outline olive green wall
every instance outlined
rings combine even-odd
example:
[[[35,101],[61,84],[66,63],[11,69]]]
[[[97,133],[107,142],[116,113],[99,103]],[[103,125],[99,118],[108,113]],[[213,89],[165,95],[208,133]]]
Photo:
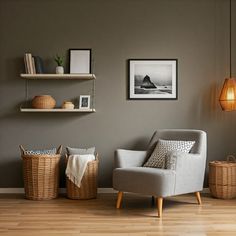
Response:
[[[100,156],[99,187],[111,187],[112,179],[112,167],[114,150],[118,148],[145,149],[151,135],[157,128],[185,128],[204,129],[208,134],[208,160],[222,159],[229,153],[236,153],[235,140],[236,114],[232,112],[222,112],[218,103],[219,89],[228,70],[228,1],[220,0],[69,0],[42,0],[38,1],[26,0],[0,0],[0,187],[23,187],[20,155],[18,145],[22,143],[25,147],[32,148],[56,147],[60,144],[73,146],[86,147],[95,145]],[[96,88],[96,113],[90,114],[24,114],[19,112],[19,105],[25,98],[25,81],[18,76],[23,70],[23,56],[26,51],[42,57],[45,62],[50,73],[56,68],[52,58],[56,53],[66,54],[69,48],[92,48],[93,60],[93,71],[97,75]],[[179,66],[178,80],[179,98],[175,101],[135,101],[127,100],[127,62],[128,58],[178,58]],[[39,94],[50,94],[56,98],[59,105],[63,100],[74,98],[82,94],[87,94],[91,91],[90,82],[66,81],[34,81],[29,83],[29,97]],[[236,38],[235,32],[236,16],[233,16],[233,69],[236,74],[235,56]],[[236,12],[236,2],[233,0],[233,12]]]

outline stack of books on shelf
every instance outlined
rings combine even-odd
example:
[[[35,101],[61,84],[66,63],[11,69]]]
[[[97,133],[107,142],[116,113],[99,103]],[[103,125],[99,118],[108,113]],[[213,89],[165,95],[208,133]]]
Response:
[[[40,57],[36,56],[32,56],[32,54],[30,53],[25,53],[24,58],[25,70],[26,74],[43,74],[44,72],[42,59]]]

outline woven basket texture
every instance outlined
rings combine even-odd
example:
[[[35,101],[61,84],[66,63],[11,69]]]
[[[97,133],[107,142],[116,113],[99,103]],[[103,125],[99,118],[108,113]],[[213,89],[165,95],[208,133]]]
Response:
[[[236,161],[235,157],[231,156],[227,156],[227,161],[213,161],[209,163],[209,185],[210,191],[213,197],[224,199],[231,199],[236,197]]]
[[[71,199],[93,199],[97,197],[97,186],[98,170],[98,166],[99,162],[98,159],[98,155],[96,155],[96,157],[94,161],[92,161],[88,162],[84,175],[81,182],[80,188],[73,183],[68,177],[66,177],[66,181],[67,197]],[[65,160],[67,164],[68,158],[67,154]]]
[[[48,200],[56,198],[58,196],[59,178],[59,165],[61,154],[62,145],[57,150],[57,155],[25,155],[24,150],[22,146],[20,146],[22,155],[21,155],[23,163],[23,174],[24,180],[25,198],[32,200]]]
[[[41,95],[39,96],[35,96],[32,101],[32,107],[38,109],[53,109],[55,107],[56,103],[55,99],[52,96],[48,95]]]

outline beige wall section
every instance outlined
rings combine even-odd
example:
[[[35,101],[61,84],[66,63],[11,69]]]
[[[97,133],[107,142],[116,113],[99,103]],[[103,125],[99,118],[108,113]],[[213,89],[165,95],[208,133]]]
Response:
[[[187,128],[202,129],[208,132],[208,160],[223,159],[227,154],[236,152],[235,143],[236,113],[222,113],[217,100],[220,87],[227,72],[228,64],[228,7],[228,1],[216,0],[73,0],[43,0],[39,1],[25,0],[0,0],[0,127],[0,187],[19,187],[23,186],[20,153],[17,145],[22,144],[30,148],[53,147],[60,144],[74,146],[86,147],[95,145],[100,156],[99,187],[110,187],[112,180],[112,167],[114,150],[118,148],[144,149],[152,133],[158,128]],[[42,57],[47,65],[47,70],[52,71],[55,66],[51,58],[57,53],[64,53],[70,48],[92,48],[93,58],[93,69],[97,76],[96,89],[96,113],[84,115],[76,114],[23,114],[19,112],[19,105],[25,98],[25,81],[19,78],[19,74],[23,69],[22,57],[25,52],[31,52]],[[178,82],[179,92],[179,98],[175,101],[135,101],[127,100],[127,62],[128,58],[178,58],[179,66]],[[89,92],[89,82],[45,81],[30,81],[29,97],[39,94],[52,94],[60,103],[67,98],[72,98]],[[233,47],[235,48],[236,37],[235,32],[236,16],[233,16]],[[233,51],[233,69],[236,74],[235,55],[235,50]],[[236,12],[236,2],[233,0],[233,12]]]

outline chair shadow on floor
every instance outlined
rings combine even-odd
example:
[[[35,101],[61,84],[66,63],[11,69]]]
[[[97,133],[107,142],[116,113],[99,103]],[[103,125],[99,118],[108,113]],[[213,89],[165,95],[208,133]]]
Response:
[[[109,201],[104,202],[103,195],[103,194],[99,195],[97,200],[101,200],[103,203],[103,207],[101,204],[101,208],[105,209],[105,208],[109,210],[109,212],[113,211],[115,215],[119,216],[146,217],[146,216],[151,217],[156,217],[157,211],[157,207],[155,201],[153,202],[151,196],[145,196],[134,194],[125,193],[123,199],[122,203],[122,207],[120,209],[116,209],[116,195],[112,193],[112,197],[109,198]],[[178,209],[182,207],[192,207],[196,206],[196,210],[200,207],[198,206],[196,198],[194,194],[188,194],[186,198],[185,195],[184,195],[173,197],[169,197],[165,199],[164,200],[164,204],[163,208],[164,212],[168,210],[174,210]],[[104,211],[97,211],[96,214],[105,216]]]

